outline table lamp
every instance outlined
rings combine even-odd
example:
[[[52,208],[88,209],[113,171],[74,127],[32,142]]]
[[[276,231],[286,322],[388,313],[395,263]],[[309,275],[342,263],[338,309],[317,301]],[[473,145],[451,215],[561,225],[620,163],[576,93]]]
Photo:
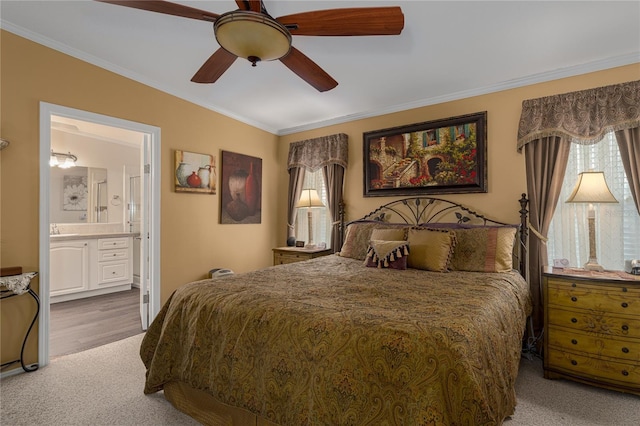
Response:
[[[617,203],[617,201],[609,189],[603,172],[590,171],[579,173],[577,182],[571,194],[565,202],[572,203],[589,203],[588,212],[589,250],[589,260],[584,266],[584,270],[597,271],[602,271],[605,269],[597,263],[596,252],[595,215],[594,203]]]
[[[300,198],[294,207],[299,208],[307,208],[308,224],[308,242],[305,248],[314,248],[313,237],[312,212],[311,208],[325,207],[315,189],[303,189]]]

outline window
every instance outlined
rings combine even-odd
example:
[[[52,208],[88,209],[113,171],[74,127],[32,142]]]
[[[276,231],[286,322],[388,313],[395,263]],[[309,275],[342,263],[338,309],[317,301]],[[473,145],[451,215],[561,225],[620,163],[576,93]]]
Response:
[[[624,270],[624,259],[640,258],[640,217],[636,209],[620,157],[619,150],[614,133],[610,132],[598,144],[588,145],[572,144],[561,194],[548,233],[549,240],[547,244],[549,260],[549,264],[553,264],[553,259],[567,258],[571,267],[581,267],[588,261],[589,251],[587,216],[588,204],[566,202],[574,187],[580,172],[592,170],[603,171],[608,185],[618,203],[608,204],[596,204],[596,254],[599,264],[610,270]]]
[[[332,223],[331,216],[328,209],[328,192],[325,183],[322,168],[314,172],[306,171],[304,181],[303,188],[311,188],[316,189],[321,200],[326,207],[324,208],[312,208],[313,232],[313,240],[315,244],[326,242],[326,247],[330,249],[331,243],[331,233]],[[295,227],[295,232],[296,240],[308,242],[308,220],[307,209],[301,208],[297,211]]]

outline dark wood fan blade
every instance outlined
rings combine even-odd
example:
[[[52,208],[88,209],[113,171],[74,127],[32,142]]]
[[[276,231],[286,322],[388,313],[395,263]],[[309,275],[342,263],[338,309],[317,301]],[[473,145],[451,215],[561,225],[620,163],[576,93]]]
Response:
[[[292,35],[323,36],[355,36],[378,35],[395,35],[400,34],[404,26],[404,16],[400,7],[352,8],[323,10],[306,12],[279,17],[275,20],[287,27]]]
[[[239,10],[251,11],[259,13],[263,10],[262,0],[236,0],[236,5],[237,3]]]
[[[238,57],[221,48],[220,48],[215,52],[213,53],[207,61],[206,61],[192,78],[191,81],[198,83],[214,83],[233,63]]]
[[[279,60],[292,71],[316,89],[321,92],[327,91],[335,88],[338,84],[335,80],[314,62],[298,50],[292,46],[288,55],[287,55]]]
[[[143,10],[156,12],[166,14],[211,22],[215,22],[220,15],[190,7],[165,1],[147,0],[142,1],[132,0],[96,0],[96,1],[129,7]]]

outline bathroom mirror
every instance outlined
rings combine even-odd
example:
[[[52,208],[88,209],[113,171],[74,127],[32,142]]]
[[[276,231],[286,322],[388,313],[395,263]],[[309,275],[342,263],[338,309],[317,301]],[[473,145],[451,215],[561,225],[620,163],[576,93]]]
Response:
[[[107,170],[103,168],[79,167],[64,169],[53,166],[50,170],[50,223],[108,223],[108,201]]]

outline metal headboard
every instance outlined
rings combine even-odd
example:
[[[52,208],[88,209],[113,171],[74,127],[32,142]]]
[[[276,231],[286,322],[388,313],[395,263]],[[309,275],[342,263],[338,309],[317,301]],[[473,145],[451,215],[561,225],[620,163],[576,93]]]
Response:
[[[476,212],[467,206],[447,200],[425,196],[418,196],[392,201],[377,208],[359,219],[346,223],[342,220],[341,241],[343,240],[344,230],[349,223],[360,221],[376,221],[388,223],[405,223],[409,225],[421,225],[437,223],[455,223],[473,225],[495,226],[504,225],[514,225],[491,219]],[[528,200],[524,192],[519,200],[520,208],[520,221],[518,233],[519,244],[514,246],[514,257],[517,261],[519,272],[526,277],[527,246]]]

